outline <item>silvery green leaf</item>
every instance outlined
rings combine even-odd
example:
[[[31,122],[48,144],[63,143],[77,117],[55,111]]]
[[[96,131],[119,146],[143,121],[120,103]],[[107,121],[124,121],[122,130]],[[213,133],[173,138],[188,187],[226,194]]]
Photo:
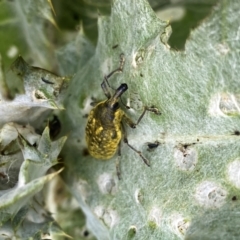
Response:
[[[171,30],[168,22],[161,22],[145,0],[131,1],[115,0],[113,5],[110,17],[99,17],[99,36],[95,55],[76,74],[69,89],[71,95],[67,100],[66,109],[68,116],[64,125],[72,130],[65,150],[69,172],[65,172],[65,178],[79,204],[87,217],[87,224],[98,239],[118,239],[132,237],[139,239],[184,239],[193,219],[203,220],[200,216],[204,211],[220,212],[223,206],[232,206],[233,196],[238,196],[240,186],[239,181],[240,117],[240,84],[237,76],[240,70],[239,53],[239,30],[238,1],[219,2],[213,9],[211,15],[192,31],[183,51],[178,52],[171,49],[167,42]],[[146,157],[151,163],[150,168],[145,165],[139,155],[123,143],[121,147],[121,180],[117,180],[115,163],[117,156],[109,161],[98,161],[85,154],[86,145],[84,140],[86,121],[83,117],[92,96],[98,100],[106,99],[100,86],[105,76],[119,66],[119,56],[123,52],[125,57],[124,72],[116,74],[108,80],[113,92],[122,83],[128,83],[128,90],[121,100],[132,108],[128,112],[123,106],[124,112],[136,122],[141,113],[138,106],[155,106],[161,112],[160,116],[148,112],[135,129],[127,129],[129,143]],[[148,144],[156,141],[160,142],[154,151],[148,151]],[[134,103],[130,96],[137,94],[138,105]],[[240,233],[235,229],[228,239]],[[222,219],[228,215],[228,211],[223,211]],[[225,235],[225,230],[219,226],[219,230]],[[210,230],[208,234],[204,232],[202,236],[211,235]],[[117,49],[112,47],[118,45]]]
[[[24,93],[17,93],[13,100],[6,100],[2,98],[0,102],[0,115],[1,113],[0,125],[8,121],[14,121],[26,123],[33,122],[37,120],[40,121],[43,117],[47,118],[43,113],[49,112],[49,109],[63,109],[62,103],[65,97],[66,91],[70,79],[66,77],[60,77],[44,69],[39,68],[30,66],[24,61],[22,57],[18,57],[11,67],[11,71],[9,71],[6,77],[7,84],[10,84],[10,89],[15,88],[14,86],[17,85],[18,86],[22,84],[24,88]],[[14,83],[11,87],[11,82],[14,77],[16,78],[16,75],[20,79],[20,83],[12,82]]]
[[[3,216],[8,216],[8,218],[10,218],[16,214],[22,207],[26,205],[31,198],[32,197],[43,188],[44,184],[51,180],[54,177],[58,174],[61,170],[60,171],[53,173],[47,175],[39,178],[37,178],[30,182],[20,186],[20,185],[16,186],[12,189],[8,191],[0,197],[0,206],[1,216],[3,213]],[[3,223],[7,220],[9,219],[5,218],[3,219],[2,219],[1,223]]]

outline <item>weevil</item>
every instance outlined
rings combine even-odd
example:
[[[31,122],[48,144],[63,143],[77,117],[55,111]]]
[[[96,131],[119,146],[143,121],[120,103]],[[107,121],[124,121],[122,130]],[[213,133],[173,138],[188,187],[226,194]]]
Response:
[[[107,160],[113,157],[118,149],[118,155],[122,155],[121,154],[120,148],[121,140],[125,143],[143,159],[144,163],[148,166],[150,166],[149,161],[142,155],[141,151],[139,151],[129,144],[124,126],[125,123],[132,128],[136,128],[139,123],[147,111],[150,111],[156,114],[160,114],[157,108],[153,107],[145,107],[143,112],[136,123],[131,120],[120,107],[119,101],[123,93],[127,91],[128,87],[127,83],[122,83],[115,91],[115,92],[112,96],[110,92],[108,80],[114,73],[123,71],[123,67],[125,59],[123,54],[120,55],[120,66],[105,77],[101,85],[101,87],[107,99],[96,104],[89,114],[87,123],[86,128],[86,137],[87,147],[90,155],[97,159]],[[120,170],[117,165],[117,174],[120,179]]]

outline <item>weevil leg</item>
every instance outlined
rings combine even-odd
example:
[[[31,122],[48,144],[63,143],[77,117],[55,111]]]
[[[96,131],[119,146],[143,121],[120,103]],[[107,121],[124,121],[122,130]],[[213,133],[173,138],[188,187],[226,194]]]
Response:
[[[135,123],[129,118],[125,115],[123,117],[124,122],[125,122],[132,128],[136,128],[136,127],[140,122],[144,116],[147,111],[148,111],[152,112],[158,115],[160,115],[161,114],[159,110],[157,108],[153,107],[149,107],[145,106],[144,109],[143,113],[140,116],[137,121],[137,123]]]
[[[151,107],[149,107],[145,106],[144,109],[143,113],[141,114],[136,124],[137,125],[138,125],[144,116],[147,110],[148,111],[152,112],[158,115],[160,115],[161,114],[159,110],[153,106]]]
[[[120,99],[123,106],[127,109],[130,109],[130,107],[128,106],[123,102],[121,96]]]
[[[121,160],[120,162],[121,156],[121,140],[118,147],[118,156],[116,162],[116,169],[117,175],[119,180],[121,180]]]
[[[124,130],[124,125],[122,124],[123,139],[124,143],[126,143],[128,146],[129,147],[141,157],[145,164],[149,167],[150,167],[150,164],[148,159],[143,156],[141,151],[139,151],[133,147],[133,146],[128,143],[127,135],[125,129]],[[129,122],[129,120],[133,123],[129,118],[125,116],[128,120]]]
[[[101,85],[103,91],[106,97],[109,99],[111,98],[111,94],[108,88],[106,83],[108,83],[107,78],[105,75],[104,80]]]
[[[105,95],[108,99],[111,98],[111,94],[108,88],[109,86],[110,88],[110,85],[108,81],[108,80],[113,74],[117,72],[121,72],[123,71],[123,67],[125,62],[124,54],[121,54],[120,57],[120,62],[119,67],[111,72],[106,76],[104,78],[103,83],[102,81],[101,86]]]
[[[130,118],[125,115],[123,115],[122,120],[122,121],[132,128],[136,128],[137,123],[136,125]],[[122,126],[123,132],[124,130],[124,126]]]

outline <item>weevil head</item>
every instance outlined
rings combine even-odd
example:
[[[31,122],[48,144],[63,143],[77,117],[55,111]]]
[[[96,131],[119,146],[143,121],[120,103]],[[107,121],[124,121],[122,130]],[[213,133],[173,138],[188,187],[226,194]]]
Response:
[[[117,89],[115,93],[108,101],[109,107],[114,110],[117,110],[119,107],[119,102],[118,104],[119,99],[124,92],[128,89],[128,85],[125,83],[124,83],[120,85]]]

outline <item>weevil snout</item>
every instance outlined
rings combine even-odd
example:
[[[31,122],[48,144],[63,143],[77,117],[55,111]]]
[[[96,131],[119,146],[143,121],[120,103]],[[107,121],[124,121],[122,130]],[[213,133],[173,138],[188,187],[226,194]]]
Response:
[[[116,103],[118,107],[118,104],[117,104],[119,100],[119,99],[124,92],[128,89],[128,85],[125,83],[124,83],[120,85],[117,89],[115,93],[109,101],[110,103],[110,108],[115,109],[116,107]]]
[[[117,98],[121,97],[122,94],[128,89],[128,85],[125,83],[124,83],[120,85],[117,89],[113,97],[113,98]]]

